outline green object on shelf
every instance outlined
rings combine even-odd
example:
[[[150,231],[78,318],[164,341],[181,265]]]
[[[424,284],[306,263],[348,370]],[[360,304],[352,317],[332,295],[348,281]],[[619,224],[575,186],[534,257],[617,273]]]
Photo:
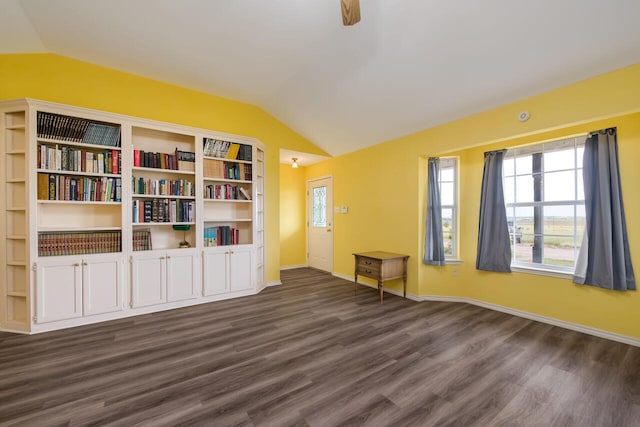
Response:
[[[178,225],[173,225],[172,228],[177,231],[183,231],[183,240],[178,244],[180,249],[181,248],[190,248],[191,244],[187,241],[186,240],[186,232],[190,230],[191,226],[188,224],[176,224]]]

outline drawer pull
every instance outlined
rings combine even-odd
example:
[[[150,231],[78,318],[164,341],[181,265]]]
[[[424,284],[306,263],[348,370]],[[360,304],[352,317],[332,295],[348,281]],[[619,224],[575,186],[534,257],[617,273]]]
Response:
[[[373,263],[370,261],[365,261],[366,266],[367,265],[371,265]]]
[[[367,273],[371,273],[372,271],[368,269],[366,269],[365,272]]]

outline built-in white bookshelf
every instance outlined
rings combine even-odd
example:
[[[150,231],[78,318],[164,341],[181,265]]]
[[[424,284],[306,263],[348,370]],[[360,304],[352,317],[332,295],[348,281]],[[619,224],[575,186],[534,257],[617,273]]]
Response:
[[[34,333],[255,293],[264,286],[264,146],[256,139],[53,103],[26,99],[0,103],[1,137],[0,155],[3,167],[0,184],[4,250],[0,256],[3,280],[0,292],[0,330]],[[212,141],[218,141],[219,151],[211,151]],[[215,240],[209,233],[216,228]]]

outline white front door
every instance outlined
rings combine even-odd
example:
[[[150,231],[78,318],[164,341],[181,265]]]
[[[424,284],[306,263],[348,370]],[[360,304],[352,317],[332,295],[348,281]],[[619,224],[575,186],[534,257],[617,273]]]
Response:
[[[307,192],[308,262],[310,267],[329,272],[332,272],[333,264],[333,220],[332,177],[326,177],[315,180],[311,180],[307,182]]]

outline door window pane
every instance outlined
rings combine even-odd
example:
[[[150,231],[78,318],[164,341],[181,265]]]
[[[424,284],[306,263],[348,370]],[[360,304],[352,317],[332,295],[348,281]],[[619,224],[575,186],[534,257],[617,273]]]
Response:
[[[326,227],[326,186],[320,187],[314,187],[312,190],[313,201],[312,226],[315,227]]]

